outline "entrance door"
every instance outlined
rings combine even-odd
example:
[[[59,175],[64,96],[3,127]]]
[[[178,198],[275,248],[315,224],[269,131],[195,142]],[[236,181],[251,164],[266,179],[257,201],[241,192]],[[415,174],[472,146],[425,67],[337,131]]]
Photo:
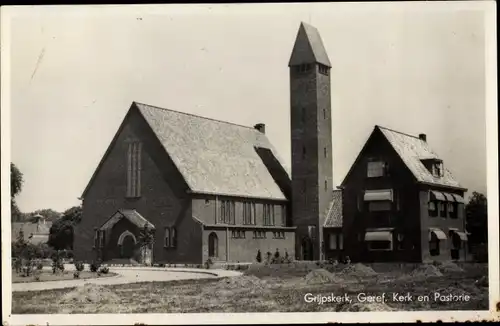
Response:
[[[302,241],[302,254],[303,260],[312,260],[314,259],[313,250],[313,245],[312,240],[308,237],[304,237]]]
[[[216,234],[212,232],[210,234],[208,238],[208,249],[209,253],[208,253],[210,258],[215,257],[213,258],[218,257],[218,238]]]
[[[123,238],[122,247],[122,257],[125,258],[132,258],[134,253],[135,244],[135,240],[133,236],[131,235],[127,235]]]

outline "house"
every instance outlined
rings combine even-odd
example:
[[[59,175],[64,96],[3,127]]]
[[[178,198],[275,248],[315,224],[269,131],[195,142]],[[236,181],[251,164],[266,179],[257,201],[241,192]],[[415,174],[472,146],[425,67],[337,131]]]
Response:
[[[45,217],[39,214],[35,214],[30,221],[24,222],[11,222],[11,229],[12,241],[16,241],[19,234],[22,230],[23,234],[24,240],[33,244],[47,243],[52,222],[46,221]]]
[[[467,235],[465,230],[464,195],[466,191],[453,176],[446,165],[430,147],[425,134],[413,136],[376,125],[373,131],[349,171],[341,185],[343,206],[342,215],[342,222],[334,225],[342,228],[343,238],[343,253],[358,261],[382,261],[419,262],[469,259],[466,243]]]
[[[75,230],[75,258],[88,262],[100,256],[104,261],[123,258],[135,258],[139,232],[145,225],[154,230],[155,242],[152,252],[154,263],[203,263],[209,258],[215,261],[254,261],[260,249],[264,259],[266,253],[280,250],[283,255],[288,248],[290,255],[294,255],[293,248],[295,242],[294,231],[289,219],[288,199],[285,194],[290,191],[290,178],[265,134],[265,124],[249,127],[134,102],[128,112],[82,195],[83,218]]]

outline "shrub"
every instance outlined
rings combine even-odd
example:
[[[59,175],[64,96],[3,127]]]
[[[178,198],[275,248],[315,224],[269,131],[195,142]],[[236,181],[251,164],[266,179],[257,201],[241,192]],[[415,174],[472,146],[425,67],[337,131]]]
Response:
[[[75,271],[73,274],[74,278],[76,279],[80,278],[80,271]]]
[[[34,279],[36,280],[34,281],[40,281],[40,276],[39,275],[35,275]]]
[[[100,266],[100,262],[96,261],[93,261],[90,266],[90,271],[92,272],[96,272],[98,271]]]
[[[259,264],[260,263],[262,262],[262,255],[260,249],[259,249],[257,253],[256,260]]]
[[[101,267],[99,270],[100,273],[104,274],[108,274],[109,272],[109,268],[107,267]]]
[[[41,261],[37,263],[37,268],[38,270],[42,270],[43,268],[43,264]]]
[[[208,258],[206,262],[205,263],[205,267],[206,269],[210,269],[213,264],[213,262],[211,258]]]
[[[83,262],[75,262],[74,265],[75,265],[75,269],[80,272],[84,270],[84,266]]]

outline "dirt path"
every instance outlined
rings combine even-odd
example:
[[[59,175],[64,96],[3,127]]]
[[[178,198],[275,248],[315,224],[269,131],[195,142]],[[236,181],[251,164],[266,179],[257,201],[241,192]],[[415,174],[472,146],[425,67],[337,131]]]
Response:
[[[90,279],[43,282],[15,283],[12,284],[12,292],[38,291],[45,290],[67,288],[84,285],[89,283],[101,285],[130,284],[131,283],[159,281],[159,282],[179,280],[207,278],[213,278],[241,276],[241,273],[235,271],[221,270],[208,270],[181,268],[158,268],[136,267],[113,267],[109,270],[119,275],[112,277],[98,278]]]

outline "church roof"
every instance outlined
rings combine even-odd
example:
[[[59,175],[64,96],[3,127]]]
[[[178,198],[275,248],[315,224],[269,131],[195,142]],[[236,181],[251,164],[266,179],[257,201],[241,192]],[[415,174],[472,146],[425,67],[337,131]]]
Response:
[[[306,23],[302,22],[299,29],[288,66],[293,66],[308,63],[319,63],[331,68],[331,64],[319,33],[316,28]]]
[[[155,229],[155,226],[149,221],[141,215],[135,210],[131,209],[119,209],[116,213],[107,220],[99,229],[102,230],[110,229],[119,221],[123,218],[128,220],[139,228],[141,229],[147,224],[150,229]]]
[[[139,103],[135,103],[140,112],[145,119],[184,178],[192,192],[199,193],[281,200],[287,200],[285,196],[261,158],[254,147],[269,148],[277,158],[278,156],[265,134],[254,128],[157,107]]]

